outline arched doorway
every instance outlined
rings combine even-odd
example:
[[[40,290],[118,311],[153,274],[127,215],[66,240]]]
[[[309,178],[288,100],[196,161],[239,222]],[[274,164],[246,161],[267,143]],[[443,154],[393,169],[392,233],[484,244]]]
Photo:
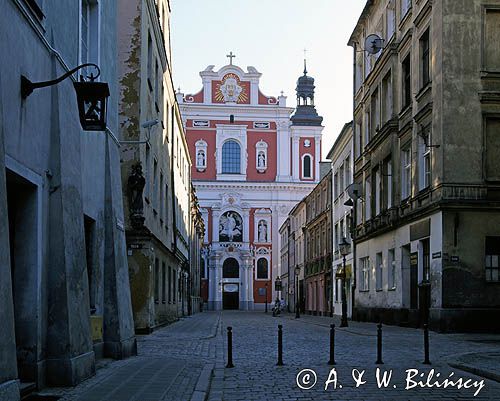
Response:
[[[239,283],[223,283],[223,309],[239,309]],[[239,265],[238,261],[234,258],[229,258],[224,261],[223,266],[223,278],[234,279],[239,279]]]

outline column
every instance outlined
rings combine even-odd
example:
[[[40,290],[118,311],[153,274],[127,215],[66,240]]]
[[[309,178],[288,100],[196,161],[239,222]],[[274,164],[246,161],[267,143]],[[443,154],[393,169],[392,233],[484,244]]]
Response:
[[[321,142],[320,137],[315,137],[315,154],[314,163],[315,173],[315,177],[314,177],[316,182],[319,182],[320,178],[320,163],[319,163],[321,159]]]
[[[277,181],[290,181],[290,140],[289,119],[285,120],[277,121]]]
[[[210,78],[206,77],[204,77],[202,78],[203,86],[203,102],[206,103],[211,103],[212,101],[212,91]]]
[[[250,104],[253,105],[257,105],[258,103],[258,97],[259,85],[258,87],[259,79],[257,78],[252,78],[250,82],[251,82],[251,88],[250,93],[251,91],[250,100]]]
[[[242,257],[239,261],[240,265],[239,270],[240,277],[239,290],[240,291],[239,296],[239,304],[240,302],[239,309],[242,310],[248,310],[247,295],[248,282],[247,271],[246,258]]]
[[[0,359],[0,399],[8,401],[19,401],[19,389],[17,381],[17,366],[16,347],[14,327],[14,314],[12,290],[9,237],[8,211],[7,207],[5,167],[4,152],[4,129],[2,102],[2,98],[0,95],[0,306],[0,320],[2,323],[0,326],[0,355],[3,355]],[[1,92],[1,80],[0,82],[0,94]]]
[[[129,275],[126,251],[126,244],[124,226],[120,164],[120,156],[118,147],[108,134],[106,138],[105,181],[105,208],[104,269],[104,294],[103,327],[104,355],[116,359],[121,359],[137,354],[137,350],[131,301]]]
[[[249,260],[248,271],[248,309],[250,310],[254,310],[254,291],[253,287],[254,281],[254,269],[253,271],[254,263],[254,258],[250,256]]]
[[[294,181],[298,181],[300,180],[299,171],[299,163],[301,162],[299,152],[299,148],[300,138],[298,137],[293,137],[292,140],[292,159],[293,179]]]
[[[48,221],[50,229],[48,237],[47,300],[50,317],[47,324],[47,341],[46,380],[49,385],[60,385],[73,386],[95,373],[95,359],[92,341],[89,314],[89,292],[87,280],[83,280],[87,273],[85,249],[83,245],[84,230],[81,179],[81,149],[80,144],[82,132],[75,121],[73,113],[59,112],[67,109],[61,105],[69,101],[69,90],[62,84],[50,88],[52,105],[51,128],[51,155],[49,167],[53,174],[51,181],[54,191],[49,198]]]

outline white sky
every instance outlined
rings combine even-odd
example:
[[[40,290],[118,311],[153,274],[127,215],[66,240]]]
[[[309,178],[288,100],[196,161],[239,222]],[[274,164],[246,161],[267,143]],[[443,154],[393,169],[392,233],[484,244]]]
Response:
[[[307,48],[307,74],[315,78],[316,89],[315,102],[319,114],[323,116],[323,158],[327,154],[344,124],[352,119],[352,69],[353,57],[352,48],[346,45],[367,0],[172,0],[172,22],[173,76],[175,85],[185,93],[197,93],[201,88],[200,71],[210,64],[215,64],[215,71],[230,62],[226,56],[231,50],[237,56],[232,62],[246,70],[246,66],[253,66],[262,74],[260,87],[264,94],[276,96],[283,90],[288,97],[287,106],[296,106],[295,91],[296,81],[303,71],[303,49]]]

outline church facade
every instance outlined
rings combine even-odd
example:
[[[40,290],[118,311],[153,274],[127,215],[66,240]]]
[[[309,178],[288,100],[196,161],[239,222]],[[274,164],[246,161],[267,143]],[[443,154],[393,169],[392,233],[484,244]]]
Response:
[[[260,73],[253,67],[248,67],[246,71],[232,64],[232,53],[230,64],[216,71],[212,65],[201,72],[202,89],[194,95],[177,94],[192,161],[192,180],[197,192],[205,227],[204,248],[202,255],[201,292],[204,303],[212,310],[229,309],[251,310],[264,308],[266,301],[270,303],[278,296],[285,298],[284,294],[275,292],[274,280],[281,274],[279,254],[279,229],[291,208],[313,189],[319,178],[319,164],[321,153],[322,118],[317,114],[314,104],[314,79],[308,76],[306,69],[297,82],[297,108],[286,107],[286,96],[265,96],[259,87]]]

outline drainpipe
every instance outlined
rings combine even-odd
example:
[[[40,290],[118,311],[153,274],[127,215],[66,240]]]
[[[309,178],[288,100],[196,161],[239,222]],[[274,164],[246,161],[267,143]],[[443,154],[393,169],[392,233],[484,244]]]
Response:
[[[357,205],[358,199],[353,199],[353,227],[351,236],[352,242],[352,258],[353,274],[351,288],[352,288],[351,295],[351,320],[354,320],[355,298],[357,271],[356,246],[356,238],[357,216]],[[355,41],[353,44],[353,104],[352,135],[352,139],[351,144],[353,157],[350,158],[353,160],[353,166],[352,170],[353,178],[354,183],[355,169],[356,164],[354,156],[355,130],[356,125],[355,120],[355,106],[356,84],[356,63],[357,45]]]

